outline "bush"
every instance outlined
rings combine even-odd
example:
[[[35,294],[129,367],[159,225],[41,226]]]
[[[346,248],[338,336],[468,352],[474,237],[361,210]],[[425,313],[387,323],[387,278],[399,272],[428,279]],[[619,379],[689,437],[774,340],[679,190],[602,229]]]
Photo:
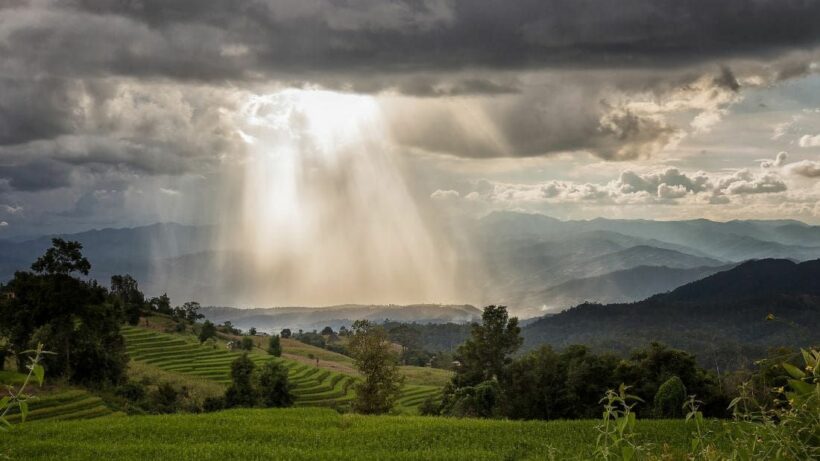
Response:
[[[225,408],[225,401],[224,397],[206,397],[203,402],[203,408],[202,406],[204,412],[212,412],[219,411]]]
[[[281,357],[282,351],[281,342],[279,336],[274,335],[269,338],[268,353],[273,356],[277,357]]]
[[[453,393],[448,395],[448,400],[445,404],[443,413],[454,416],[461,417],[492,417],[497,415],[502,393],[498,382],[494,380],[490,380],[482,382],[475,386],[467,386],[456,389]]]
[[[687,399],[686,389],[681,379],[676,376],[672,376],[659,387],[654,399],[654,408],[655,416],[661,418],[679,418],[683,416],[683,406]]]
[[[231,373],[232,383],[225,393],[225,408],[242,407],[251,407],[255,406],[258,400],[258,395],[253,386],[252,378],[255,366],[246,353],[233,361],[231,365]]]
[[[240,344],[240,348],[245,351],[250,351],[254,348],[254,343],[252,338],[247,336],[242,338]]]
[[[129,382],[118,386],[115,390],[115,395],[122,397],[132,402],[138,402],[144,399],[147,393],[144,385],[134,382]]]
[[[161,383],[158,387],[151,395],[151,403],[156,411],[160,413],[175,413],[178,409],[179,394],[175,388],[169,383]]]
[[[439,409],[434,400],[432,396],[426,399],[419,407],[419,414],[423,416],[435,416],[439,415]]]
[[[293,404],[294,398],[291,392],[291,387],[289,382],[287,369],[280,364],[275,362],[268,362],[263,367],[257,381],[258,386],[257,391],[259,395],[262,405],[266,407],[286,407]]]

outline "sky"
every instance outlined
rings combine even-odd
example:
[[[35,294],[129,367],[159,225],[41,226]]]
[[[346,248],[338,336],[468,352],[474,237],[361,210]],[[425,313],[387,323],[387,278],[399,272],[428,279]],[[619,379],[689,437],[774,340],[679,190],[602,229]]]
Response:
[[[480,216],[496,209],[540,212],[564,219],[604,217],[656,219],[794,219],[820,224],[820,2],[805,0],[398,0],[252,0],[247,2],[182,0],[6,0],[0,2],[0,238],[174,221],[207,225],[224,219],[237,193],[256,207],[302,204],[298,196],[283,204],[282,191],[309,191],[313,203],[334,194],[331,188],[291,188],[276,164],[272,176],[262,177],[253,157],[288,146],[299,153],[340,140],[341,131],[356,131],[356,149],[379,149],[380,156],[340,155],[328,160],[326,147],[319,167],[337,174],[304,174],[299,181],[374,182],[372,189],[347,189],[355,197],[392,189],[379,210],[412,203],[420,216]],[[283,123],[292,137],[287,143],[269,134]],[[297,161],[300,172],[316,170],[314,159]]]

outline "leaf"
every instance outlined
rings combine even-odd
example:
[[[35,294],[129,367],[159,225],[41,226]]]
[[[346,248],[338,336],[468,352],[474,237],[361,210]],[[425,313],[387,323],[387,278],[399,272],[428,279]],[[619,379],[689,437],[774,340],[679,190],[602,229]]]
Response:
[[[622,452],[622,457],[624,461],[629,461],[633,459],[635,453],[635,449],[631,446],[627,445],[628,446],[623,446],[621,450]]]
[[[18,402],[18,405],[20,409],[21,418],[21,422],[25,422],[26,417],[28,413],[28,404],[26,401],[22,400]]]
[[[35,364],[33,367],[32,371],[40,386],[42,386],[44,378],[44,370],[43,366],[39,364]]]
[[[781,363],[782,366],[791,377],[797,379],[801,379],[805,377],[805,373],[801,370],[793,365],[789,363]]]
[[[694,452],[697,448],[699,444],[699,440],[697,439],[692,439],[691,442],[691,451]]]
[[[804,382],[797,380],[789,380],[788,382],[790,387],[791,387],[799,394],[804,395],[811,394],[814,390],[814,386]]]
[[[1,399],[0,400],[0,409],[5,409],[8,405],[10,398],[9,396],[5,396]]]

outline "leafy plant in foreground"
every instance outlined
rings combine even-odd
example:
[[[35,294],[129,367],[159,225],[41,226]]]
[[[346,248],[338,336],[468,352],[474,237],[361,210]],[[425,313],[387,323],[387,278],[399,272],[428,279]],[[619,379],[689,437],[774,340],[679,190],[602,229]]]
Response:
[[[599,434],[596,440],[596,447],[593,453],[594,458],[604,460],[619,460],[628,461],[636,459],[647,448],[637,442],[637,434],[635,430],[636,416],[632,410],[635,405],[642,400],[638,397],[627,393],[629,387],[621,384],[617,392],[613,390],[607,390],[605,397],[599,401],[605,405],[602,420],[596,427]]]
[[[820,459],[820,369],[820,351],[813,349],[801,351],[804,361],[803,370],[786,362],[781,365],[791,377],[788,381],[788,388],[782,387],[774,390],[778,396],[773,407],[769,408],[756,401],[747,384],[741,386],[739,395],[729,404],[735,415],[735,422],[728,431],[732,444],[732,459],[742,460],[761,459],[784,460]]]
[[[0,399],[0,430],[5,430],[11,426],[6,417],[12,409],[18,408],[20,413],[21,419],[24,422],[28,412],[28,401],[37,398],[26,393],[25,391],[33,376],[41,386],[43,383],[45,372],[41,362],[43,356],[51,353],[43,350],[43,344],[38,344],[36,350],[24,351],[23,354],[35,354],[29,358],[28,372],[23,383],[16,390],[14,386],[8,385],[7,390],[8,394]]]

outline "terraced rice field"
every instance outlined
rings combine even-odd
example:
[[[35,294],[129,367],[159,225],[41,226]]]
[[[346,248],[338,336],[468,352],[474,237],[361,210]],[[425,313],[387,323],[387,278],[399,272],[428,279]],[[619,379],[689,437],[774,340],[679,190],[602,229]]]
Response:
[[[135,327],[123,327],[122,332],[132,359],[142,361],[167,371],[192,375],[212,380],[224,384],[230,383],[230,364],[240,353],[232,351],[201,345],[194,339],[178,335],[166,334]],[[353,385],[357,378],[344,374],[285,359],[277,358],[261,353],[252,353],[248,356],[259,366],[269,361],[278,361],[288,369],[290,382],[294,385],[295,406],[321,406],[346,407],[355,398]],[[441,389],[434,386],[406,385],[397,404],[397,409],[402,412],[413,412],[429,397],[437,397]]]
[[[57,393],[41,396],[29,402],[29,412],[25,421],[54,420],[64,420],[87,419],[116,414],[111,409],[107,407],[101,399],[82,390],[67,390]],[[21,418],[16,409],[7,419],[12,423],[19,423]]]

